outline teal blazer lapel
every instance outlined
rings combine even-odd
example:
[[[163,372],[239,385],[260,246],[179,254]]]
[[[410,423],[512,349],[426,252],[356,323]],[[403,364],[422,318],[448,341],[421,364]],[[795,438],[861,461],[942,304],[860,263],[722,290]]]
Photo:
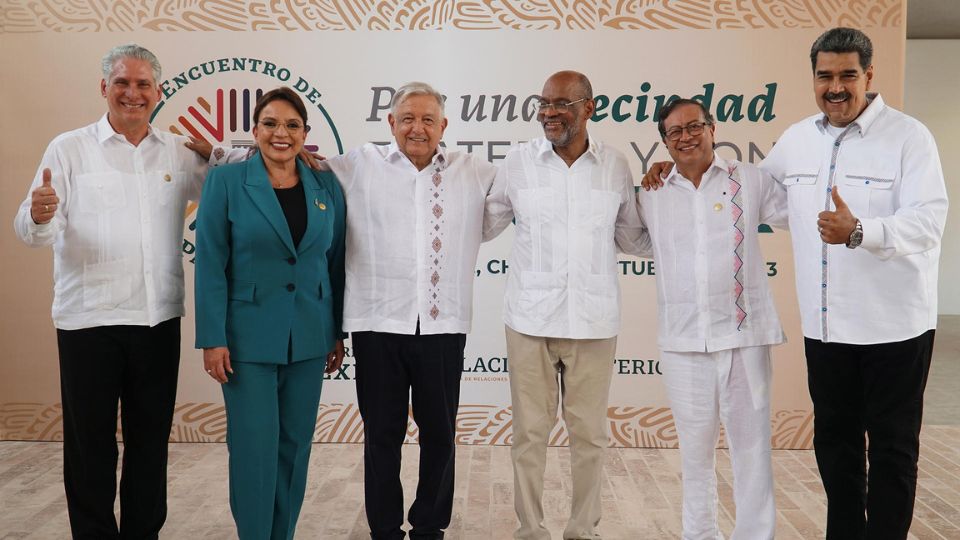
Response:
[[[257,153],[246,162],[246,175],[244,183],[247,192],[254,204],[275,231],[282,242],[292,254],[296,254],[288,224],[269,180],[265,166],[259,153]]]
[[[336,210],[333,205],[332,195],[325,186],[321,184],[314,171],[308,168],[299,158],[297,162],[299,176],[303,183],[307,209],[307,227],[298,247],[298,251],[303,252],[309,248],[317,239],[326,227],[329,227],[332,222],[331,218]]]

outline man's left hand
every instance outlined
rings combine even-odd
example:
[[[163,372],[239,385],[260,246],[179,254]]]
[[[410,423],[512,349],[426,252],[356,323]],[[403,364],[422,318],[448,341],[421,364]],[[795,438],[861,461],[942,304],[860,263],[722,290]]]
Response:
[[[831,191],[831,196],[836,209],[835,211],[824,211],[819,213],[817,224],[821,239],[823,242],[831,244],[847,244],[851,234],[856,226],[857,218],[853,216],[847,205],[840,196],[838,191],[838,187],[834,186]]]
[[[337,340],[334,350],[327,354],[327,363],[325,373],[330,374],[336,371],[341,367],[344,357],[345,352],[343,340]]]

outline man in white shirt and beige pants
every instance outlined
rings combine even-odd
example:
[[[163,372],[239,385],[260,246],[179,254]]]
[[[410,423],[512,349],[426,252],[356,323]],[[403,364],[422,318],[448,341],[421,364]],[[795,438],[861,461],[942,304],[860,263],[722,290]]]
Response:
[[[682,468],[682,540],[715,540],[721,537],[717,520],[718,498],[714,465],[720,422],[724,426],[733,469],[736,521],[731,540],[772,540],[775,531],[769,393],[771,378],[771,347],[785,339],[767,282],[767,269],[759,247],[758,225],[787,226],[787,194],[774,179],[752,165],[724,159],[714,153],[714,119],[699,101],[678,98],[660,110],[658,130],[676,164],[659,191],[640,192],[640,213],[650,233],[657,269],[660,363],[679,438]]]
[[[504,313],[513,411],[513,447],[515,507],[520,523],[515,539],[550,539],[543,522],[542,492],[548,437],[555,425],[558,400],[562,400],[562,409],[570,440],[573,487],[571,516],[562,536],[566,539],[599,539],[603,451],[608,444],[606,425],[608,397],[621,314],[616,253],[639,240],[642,228],[635,206],[634,186],[626,160],[620,152],[588,136],[586,126],[595,108],[591,85],[583,74],[562,70],[546,80],[536,114],[546,136],[513,147],[503,161],[487,203],[483,238],[492,238],[516,218],[516,231],[507,278]]]
[[[57,136],[48,146],[26,200],[22,203],[14,223],[18,238],[31,247],[54,245],[54,299],[52,313],[58,337],[64,437],[64,483],[73,538],[157,538],[166,516],[167,441],[170,433],[177,386],[180,351],[180,318],[185,314],[182,251],[186,200],[199,198],[207,164],[184,145],[188,139],[152,128],[148,122],[159,99],[160,64],[151,52],[134,44],[112,48],[102,60],[101,91],[109,110],[97,123]],[[116,424],[119,400],[124,447],[120,493],[120,527],[114,515],[117,457]]]

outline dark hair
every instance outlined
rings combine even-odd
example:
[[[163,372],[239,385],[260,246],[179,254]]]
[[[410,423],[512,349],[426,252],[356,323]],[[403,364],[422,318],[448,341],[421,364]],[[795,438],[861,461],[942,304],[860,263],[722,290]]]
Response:
[[[666,141],[666,130],[664,125],[667,118],[676,108],[685,105],[696,105],[701,111],[706,124],[710,125],[714,125],[714,118],[710,113],[703,103],[697,100],[685,98],[680,98],[669,101],[658,113],[658,129],[662,140]]]
[[[253,112],[253,118],[254,124],[258,123],[261,112],[264,107],[270,103],[277,100],[282,100],[287,102],[297,111],[306,127],[307,121],[307,112],[306,108],[298,94],[288,87],[282,86],[268,92],[264,94],[258,99]]]
[[[865,72],[872,63],[873,50],[872,43],[868,36],[859,30],[845,27],[838,27],[828,30],[819,36],[812,45],[810,54],[812,69],[816,71],[817,56],[820,52],[843,53],[858,52],[860,66]]]

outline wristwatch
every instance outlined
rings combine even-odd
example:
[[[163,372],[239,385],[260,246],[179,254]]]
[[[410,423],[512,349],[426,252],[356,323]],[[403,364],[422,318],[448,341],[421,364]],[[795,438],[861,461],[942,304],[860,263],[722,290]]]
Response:
[[[859,219],[857,219],[855,228],[851,233],[845,247],[852,249],[859,247],[863,240],[863,230],[861,222]]]

